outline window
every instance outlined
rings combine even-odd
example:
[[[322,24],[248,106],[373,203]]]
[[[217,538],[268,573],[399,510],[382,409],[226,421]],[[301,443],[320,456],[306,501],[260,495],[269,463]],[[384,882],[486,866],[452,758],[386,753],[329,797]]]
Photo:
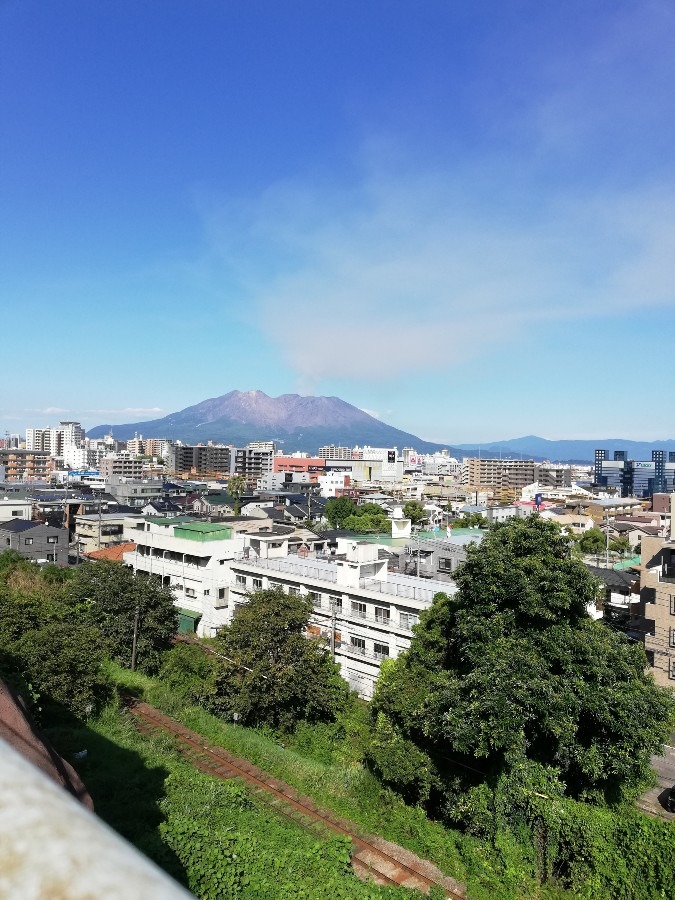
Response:
[[[351,601],[351,611],[352,615],[356,617],[366,619],[366,603],[355,601]]]
[[[22,515],[22,510],[12,510],[11,512],[11,516],[14,517],[21,517]]]
[[[309,591],[308,596],[314,606],[321,607],[321,593],[314,591]]]
[[[439,571],[446,572],[452,572],[452,558],[440,558],[438,561],[438,567]]]
[[[361,655],[365,655],[366,649],[365,639],[358,637],[352,636],[350,640],[351,648],[354,652],[358,653]]]
[[[195,589],[191,588],[187,587],[189,588],[185,588],[185,596],[187,597],[194,598],[196,597],[196,593]]]
[[[675,615],[675,595],[671,595],[670,598],[670,613],[671,615]]]
[[[414,625],[418,624],[419,620],[419,616],[416,614],[400,612],[399,616],[401,628],[408,630],[411,630]]]
[[[329,606],[337,612],[342,612],[342,596],[330,595],[329,598]]]
[[[34,539],[32,538],[26,538],[24,542],[26,546],[27,545],[31,545],[34,543]]]
[[[221,560],[219,560],[219,564],[222,565],[224,565],[226,561],[223,559]]]
[[[224,599],[226,595],[226,588],[222,587],[218,589],[218,599]]]
[[[299,590],[297,587],[293,586],[289,586],[288,592],[290,596],[299,596]]]
[[[389,625],[390,621],[390,612],[389,608],[375,607],[375,620],[379,623],[385,625]]]
[[[253,590],[261,590],[262,588],[262,579],[260,578],[253,578],[252,580],[252,584]]]
[[[236,575],[236,582],[235,582],[238,587],[246,587],[246,576],[242,575]]]
[[[383,643],[375,642],[374,645],[374,654],[377,659],[384,659],[389,657],[389,646]]]
[[[58,536],[49,536],[51,537],[47,537],[47,543],[55,544],[58,543]]]
[[[670,661],[669,671],[669,675],[670,679],[675,679],[675,658],[671,658]]]
[[[46,556],[48,562],[56,562],[56,554],[54,553],[47,553]]]
[[[205,596],[209,596],[210,594],[210,589],[206,589],[203,591],[203,595]]]
[[[671,627],[670,626],[669,633],[669,644],[670,648],[675,647],[675,628]]]

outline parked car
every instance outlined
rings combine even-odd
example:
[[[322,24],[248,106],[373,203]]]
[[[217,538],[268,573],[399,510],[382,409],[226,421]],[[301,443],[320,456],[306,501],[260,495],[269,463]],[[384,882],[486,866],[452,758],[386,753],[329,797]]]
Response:
[[[666,801],[666,806],[669,812],[675,813],[675,786],[670,788]]]

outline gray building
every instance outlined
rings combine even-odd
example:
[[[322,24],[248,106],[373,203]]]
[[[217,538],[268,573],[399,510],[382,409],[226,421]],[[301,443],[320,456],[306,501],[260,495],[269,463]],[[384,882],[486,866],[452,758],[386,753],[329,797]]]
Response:
[[[656,493],[670,493],[675,491],[675,451],[652,450],[651,460],[640,461],[629,459],[625,451],[614,451],[612,460],[608,459],[607,450],[596,448],[594,466],[594,484],[596,488],[613,491],[620,497],[648,497]]]
[[[0,523],[0,551],[13,550],[28,560],[40,563],[50,562],[60,566],[67,566],[69,547],[67,528],[58,528],[42,523],[15,519],[11,521]]]

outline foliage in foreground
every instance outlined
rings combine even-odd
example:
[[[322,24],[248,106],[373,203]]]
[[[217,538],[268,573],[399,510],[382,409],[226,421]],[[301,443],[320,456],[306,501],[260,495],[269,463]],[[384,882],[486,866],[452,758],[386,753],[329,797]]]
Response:
[[[177,754],[169,738],[150,738],[139,735],[125,713],[112,704],[86,726],[63,728],[52,731],[52,737],[64,751],[88,747],[88,756],[81,769],[99,815],[201,898],[241,897],[280,900],[287,898],[354,898],[358,900],[411,897],[404,889],[388,890],[359,882],[349,868],[350,844],[340,838],[319,839],[252,798],[243,787],[233,782],[223,782],[197,771]]]
[[[137,629],[137,666],[143,671],[154,673],[159,670],[164,652],[170,648],[178,626],[177,612],[171,590],[161,585],[159,579],[136,574],[129,568],[113,562],[101,562],[83,564],[76,571],[68,586],[69,596],[75,601],[86,605],[90,621],[99,629],[108,655],[124,665],[130,665],[135,624]]]
[[[372,764],[387,780],[421,802],[442,810],[446,816],[471,825],[471,805],[481,808],[486,786],[527,778],[534,789],[552,796],[568,795],[582,800],[613,801],[634,795],[650,778],[650,756],[661,748],[673,721],[674,700],[647,675],[643,649],[589,618],[585,608],[595,600],[596,585],[585,566],[570,554],[568,543],[555,524],[531,516],[491,528],[479,548],[469,547],[467,561],[456,576],[460,588],[454,596],[437,595],[432,607],[421,616],[409,652],[383,666],[371,709],[376,717]]]

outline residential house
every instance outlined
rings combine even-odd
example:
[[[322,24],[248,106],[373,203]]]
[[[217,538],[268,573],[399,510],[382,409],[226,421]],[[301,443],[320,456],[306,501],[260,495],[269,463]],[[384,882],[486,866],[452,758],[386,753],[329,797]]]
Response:
[[[46,524],[16,518],[5,522],[0,522],[0,550],[14,550],[26,559],[38,563],[53,563],[59,566],[67,566],[69,549],[68,536],[68,530],[64,528],[56,528]]]

